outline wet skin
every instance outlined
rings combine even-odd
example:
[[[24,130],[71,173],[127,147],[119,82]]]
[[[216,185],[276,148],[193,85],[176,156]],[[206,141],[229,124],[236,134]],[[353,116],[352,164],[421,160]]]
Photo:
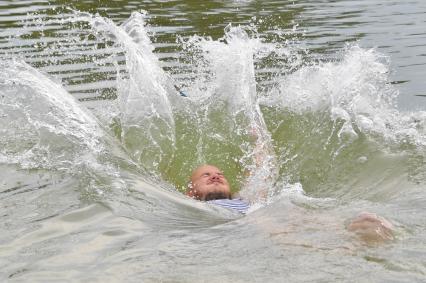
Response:
[[[231,192],[229,183],[220,169],[214,166],[210,165],[202,165],[194,170],[191,176],[191,181],[187,190],[186,195],[187,195],[195,199],[205,201],[215,199],[231,198]]]

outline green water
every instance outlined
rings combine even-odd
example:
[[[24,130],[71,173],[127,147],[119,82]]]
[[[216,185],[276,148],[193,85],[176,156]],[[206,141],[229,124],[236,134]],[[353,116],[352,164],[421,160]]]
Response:
[[[67,281],[72,282],[330,282],[423,282],[426,275],[424,188],[426,183],[424,150],[426,143],[425,53],[426,39],[423,1],[217,1],[0,1],[0,223],[0,281],[25,282]],[[252,122],[264,122],[272,146],[265,152],[274,154],[274,167],[265,169],[279,172],[271,185],[272,173],[254,185],[270,185],[271,203],[243,217],[182,197],[192,169],[201,163],[214,163],[224,171],[234,192],[244,189],[252,166],[256,139]],[[383,243],[365,243],[344,228],[360,211],[373,211],[395,224],[394,240]],[[139,13],[146,10],[145,26],[137,26]],[[180,97],[173,84],[187,93],[189,97]]]

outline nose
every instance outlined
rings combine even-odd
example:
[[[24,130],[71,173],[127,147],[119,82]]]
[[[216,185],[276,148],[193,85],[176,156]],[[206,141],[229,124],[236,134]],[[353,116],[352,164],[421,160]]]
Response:
[[[214,180],[218,180],[222,177],[218,174],[216,173],[212,175],[211,179]]]

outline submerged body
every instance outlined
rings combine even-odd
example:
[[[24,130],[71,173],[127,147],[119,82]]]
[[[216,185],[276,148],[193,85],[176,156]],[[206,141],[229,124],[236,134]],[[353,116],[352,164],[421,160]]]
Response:
[[[229,183],[221,170],[215,166],[209,165],[202,165],[195,169],[191,176],[186,195],[197,200],[204,201],[210,204],[218,206],[244,214],[246,214],[250,207],[250,202],[240,198],[232,198],[231,190]],[[362,212],[358,216],[351,220],[349,225],[345,228],[349,231],[353,232],[359,236],[362,241],[369,242],[379,242],[393,239],[393,225],[385,219],[372,213]]]
[[[246,214],[250,207],[249,203],[240,198],[236,198],[232,199],[219,199],[211,200],[207,201],[207,203],[218,206],[236,211],[243,214]]]

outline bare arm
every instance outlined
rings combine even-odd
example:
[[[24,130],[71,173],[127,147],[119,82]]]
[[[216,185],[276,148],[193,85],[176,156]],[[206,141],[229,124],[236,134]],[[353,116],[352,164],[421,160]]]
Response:
[[[253,140],[254,148],[251,156],[253,161],[248,171],[246,183],[241,193],[242,197],[251,203],[265,202],[267,201],[269,189],[272,188],[273,184],[276,179],[277,173],[276,157],[273,149],[272,140],[263,122],[255,123],[253,122],[250,129],[250,135]]]

